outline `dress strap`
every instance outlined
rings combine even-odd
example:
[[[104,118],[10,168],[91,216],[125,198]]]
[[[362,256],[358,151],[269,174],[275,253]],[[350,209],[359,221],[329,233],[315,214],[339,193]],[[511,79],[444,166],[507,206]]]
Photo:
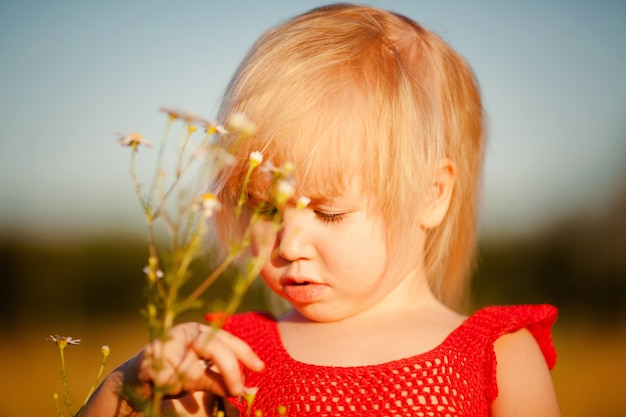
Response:
[[[546,304],[536,305],[490,306],[479,310],[470,317],[467,323],[471,329],[476,331],[486,338],[484,341],[486,350],[485,367],[486,395],[492,402],[497,396],[498,392],[496,374],[496,358],[494,348],[494,344],[499,337],[526,328],[534,337],[543,354],[544,358],[549,369],[554,367],[556,360],[556,351],[552,340],[551,329],[558,315],[556,307]]]

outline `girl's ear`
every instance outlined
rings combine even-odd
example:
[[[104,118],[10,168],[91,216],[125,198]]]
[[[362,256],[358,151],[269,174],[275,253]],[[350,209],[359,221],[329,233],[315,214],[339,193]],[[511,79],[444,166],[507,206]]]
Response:
[[[453,192],[456,178],[456,169],[454,164],[450,159],[446,158],[439,161],[435,169],[432,181],[426,193],[425,205],[422,211],[420,224],[423,228],[428,229],[434,228],[441,224],[448,210]]]

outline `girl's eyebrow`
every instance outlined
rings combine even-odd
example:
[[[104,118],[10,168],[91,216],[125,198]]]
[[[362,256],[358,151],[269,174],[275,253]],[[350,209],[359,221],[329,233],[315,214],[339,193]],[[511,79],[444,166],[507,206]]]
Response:
[[[310,196],[302,194],[311,199],[310,200],[309,206],[313,207],[316,206],[320,207],[340,205],[341,206],[346,206],[353,205],[362,200],[357,194],[351,193],[346,194],[340,194],[328,196]],[[268,196],[265,194],[256,192],[256,190],[248,190],[246,193],[246,198],[252,201],[259,202],[267,200]],[[295,197],[293,201],[295,202]]]
[[[262,196],[257,193],[251,191],[247,191],[246,194],[246,199],[258,202],[268,199],[264,196]]]
[[[336,195],[338,196],[326,197],[319,197],[315,196],[313,197],[309,197],[311,200],[310,205],[315,206],[321,206],[344,205],[349,205],[355,203],[360,200],[358,196],[354,195]]]

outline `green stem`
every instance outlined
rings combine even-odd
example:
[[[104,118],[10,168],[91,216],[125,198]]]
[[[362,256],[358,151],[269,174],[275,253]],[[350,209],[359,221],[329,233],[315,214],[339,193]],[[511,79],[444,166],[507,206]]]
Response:
[[[150,416],[157,417],[161,415],[161,408],[164,396],[162,392],[158,391],[156,391],[153,395],[152,407],[150,411],[151,411]]]
[[[163,209],[165,203],[171,194],[176,188],[179,183],[181,178],[186,172],[190,168],[191,164],[188,164],[178,171],[175,178],[157,205],[154,211],[154,218],[158,217]]]
[[[72,416],[71,405],[70,392],[69,392],[67,375],[64,354],[64,350],[65,346],[62,342],[58,344],[60,354],[61,364],[61,376],[63,388],[64,396],[64,403],[67,410]]]
[[[238,254],[231,251],[221,264],[207,276],[203,282],[181,303],[181,310],[185,310],[203,294],[224,271],[231,265],[233,261],[237,258]]]
[[[160,145],[155,169],[149,193],[149,197],[153,199],[156,192],[159,181],[159,179],[161,168],[163,162],[167,139],[174,119],[169,118],[164,130],[163,136]]]
[[[130,173],[135,193],[144,211],[147,215],[149,212],[149,207],[148,203],[144,198],[141,193],[141,185],[137,176],[136,169],[136,158],[137,148],[133,147],[131,152],[130,165]]]
[[[242,208],[245,201],[247,197],[247,188],[250,180],[251,174],[255,167],[251,164],[250,164],[247,171],[243,181],[240,195],[237,204],[235,208],[235,218],[237,219],[240,217]]]
[[[168,198],[177,186],[179,183],[183,175],[189,170],[192,165],[193,161],[189,161],[183,166],[182,161],[184,153],[193,131],[189,128],[186,136],[184,139],[179,151],[176,166],[175,177],[163,196],[160,199],[158,203],[154,212],[154,216],[157,217],[163,209],[163,207]]]
[[[156,240],[154,234],[154,224],[152,219],[148,215],[147,222],[147,227],[149,254],[151,261],[152,259],[151,265],[155,265],[153,267],[155,272],[159,270],[160,266],[157,247],[156,246]],[[163,299],[166,297],[167,291],[162,280],[157,277],[155,284],[156,285],[160,295]]]
[[[58,399],[58,393],[55,392],[53,395],[53,399],[55,407],[58,417],[63,417],[60,407]]]
[[[246,274],[237,281],[233,289],[233,294],[225,310],[228,315],[234,314],[241,304],[244,296],[251,285],[259,274],[266,260],[257,257],[252,260],[251,263],[247,269]]]
[[[89,392],[86,397],[84,401],[83,406],[86,405],[89,399],[92,395],[96,388],[101,377],[102,377],[108,356],[108,354],[103,354],[103,358],[98,372]]]
[[[164,329],[164,337],[169,337],[167,336],[166,336],[168,331],[173,327],[176,315],[172,308],[166,310],[166,311],[164,315],[164,321],[163,325]]]
[[[181,173],[181,168],[183,155],[187,145],[193,132],[191,128],[192,126],[193,125],[188,125],[187,135],[186,136],[181,146],[179,151],[178,158],[176,166],[176,173],[177,177],[179,177]]]

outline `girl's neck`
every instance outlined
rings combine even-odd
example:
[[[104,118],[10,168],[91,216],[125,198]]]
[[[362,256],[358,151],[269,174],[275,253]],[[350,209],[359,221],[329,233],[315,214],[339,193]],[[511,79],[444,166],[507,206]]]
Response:
[[[442,305],[429,292],[430,296],[411,306],[399,305],[394,308],[371,310],[340,320],[331,322],[316,322],[308,319],[293,308],[279,320],[278,327],[284,347],[294,360],[315,365],[340,366],[359,366],[379,364],[413,356],[431,350],[443,342],[450,333],[462,323],[465,318]]]

